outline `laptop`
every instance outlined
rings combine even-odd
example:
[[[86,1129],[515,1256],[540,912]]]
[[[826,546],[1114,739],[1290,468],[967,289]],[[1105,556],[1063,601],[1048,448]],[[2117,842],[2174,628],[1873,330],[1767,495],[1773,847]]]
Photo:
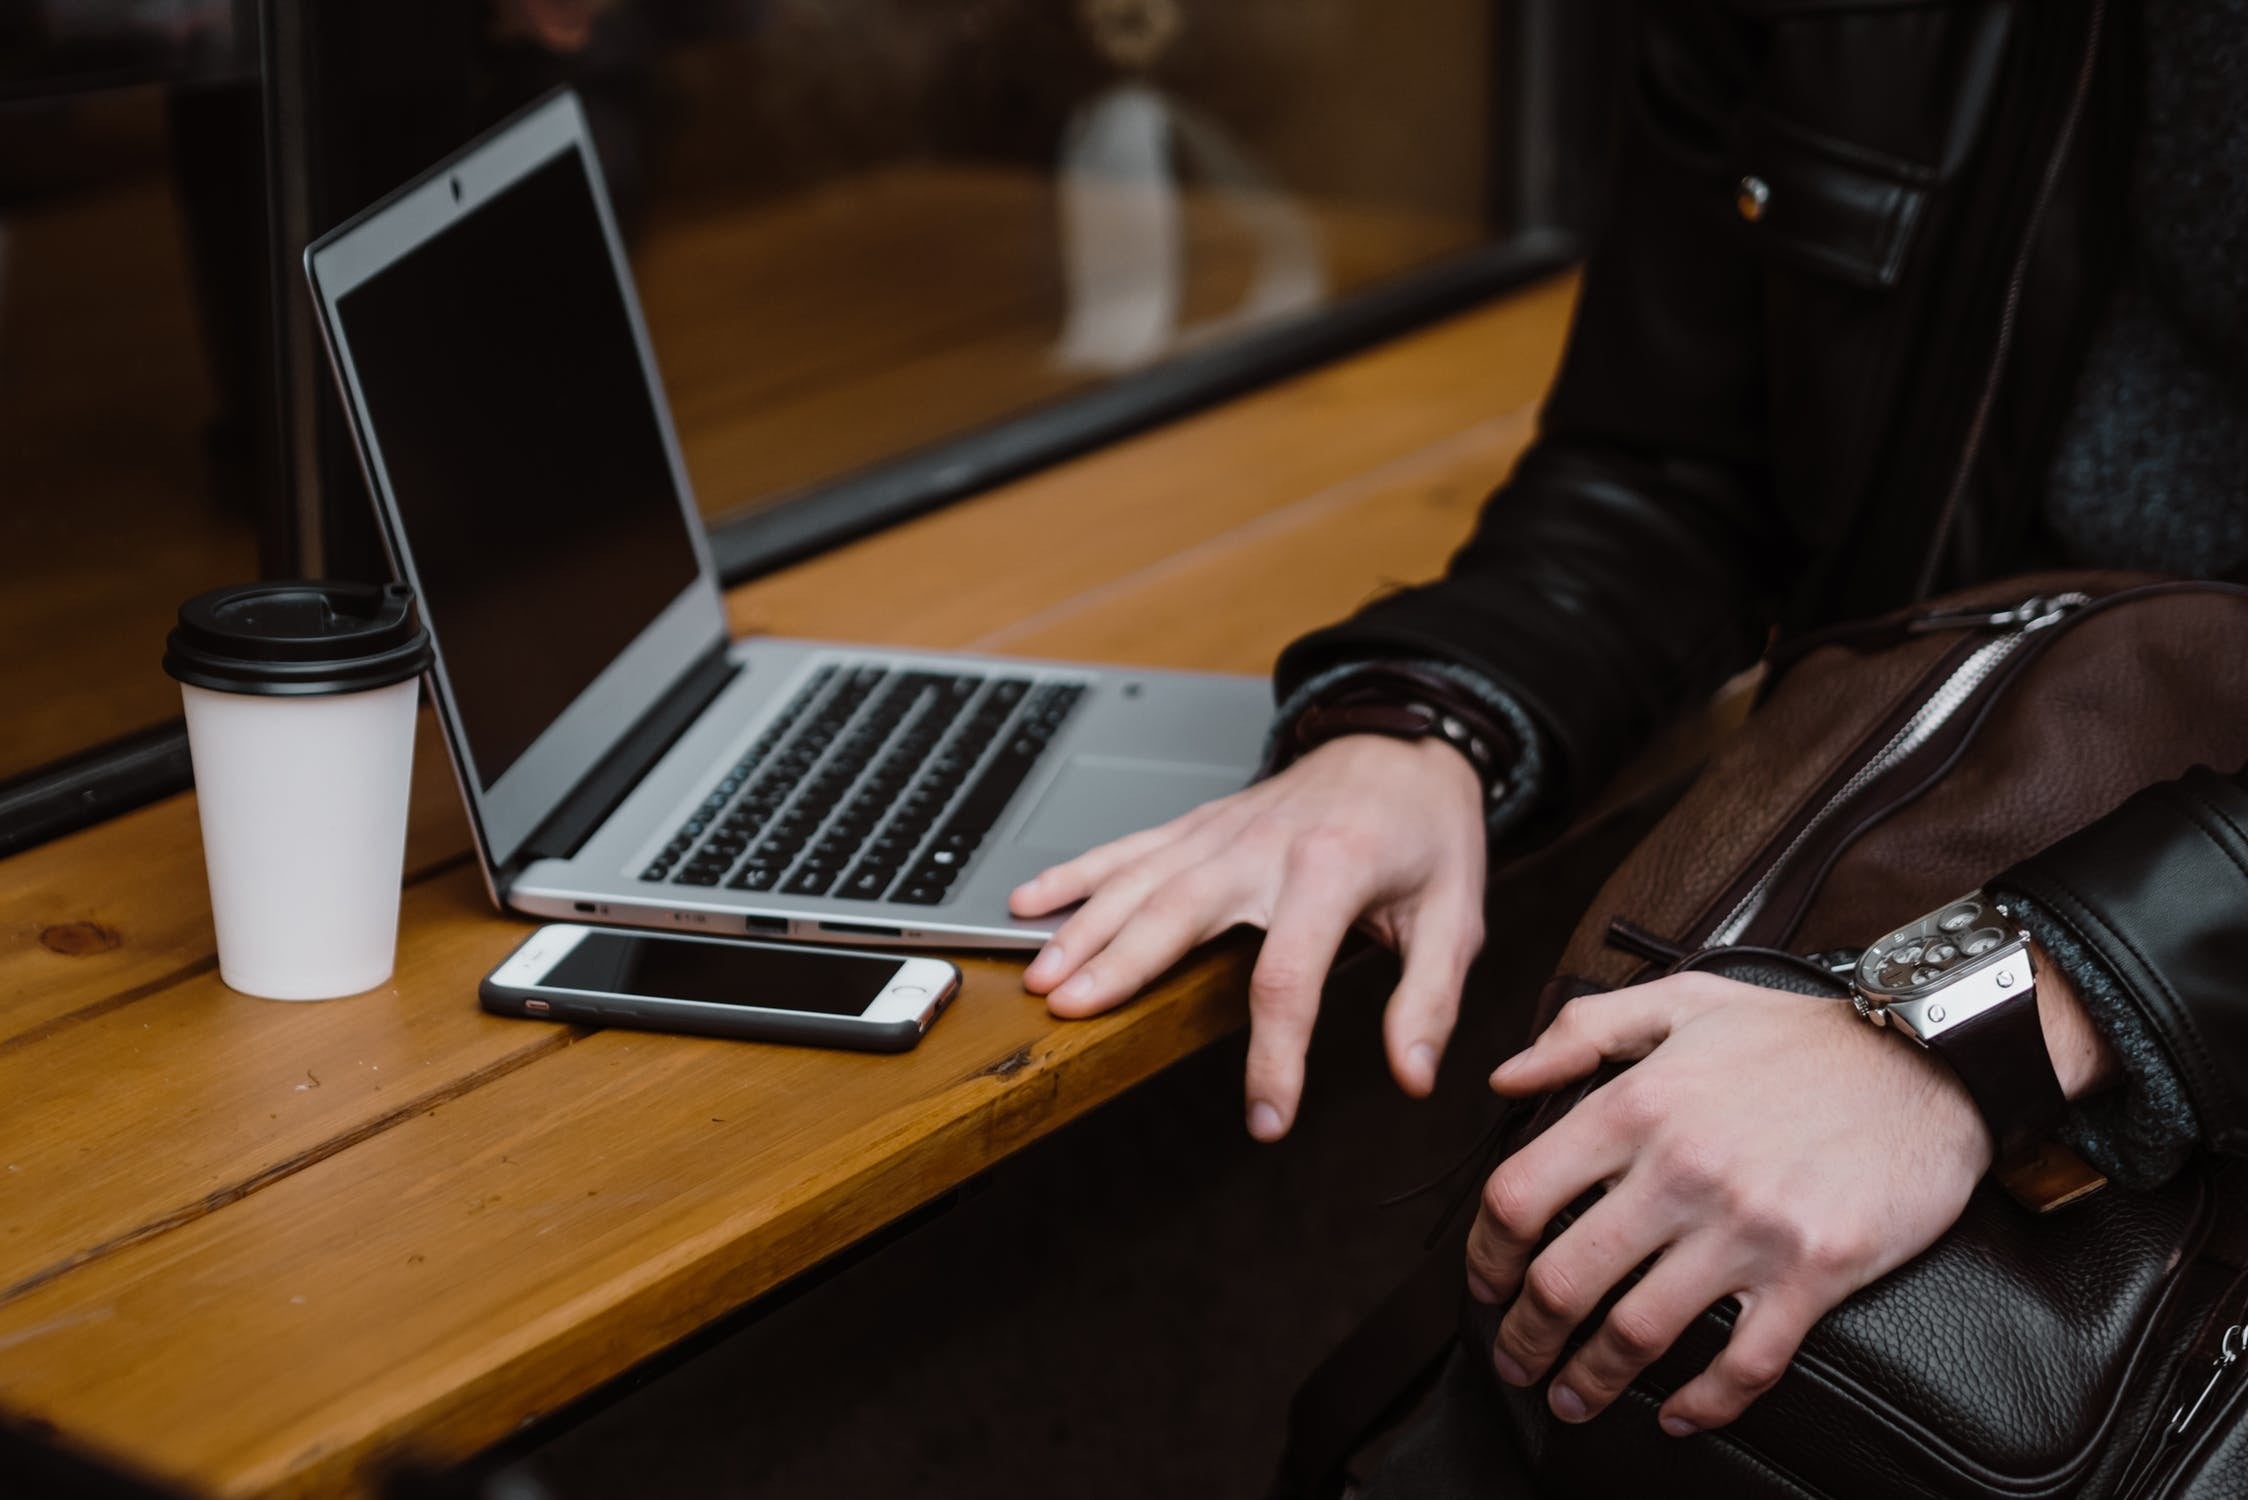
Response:
[[[310,246],[305,255],[316,307],[396,572],[416,591],[436,648],[431,687],[494,901],[529,916],[871,944],[1034,948],[1059,924],[1011,917],[1008,891],[1041,868],[1247,784],[1260,755],[1271,702],[1263,679],[761,638],[734,642],[583,112],[567,91],[543,101]],[[897,588],[944,588],[943,579],[913,578]]]

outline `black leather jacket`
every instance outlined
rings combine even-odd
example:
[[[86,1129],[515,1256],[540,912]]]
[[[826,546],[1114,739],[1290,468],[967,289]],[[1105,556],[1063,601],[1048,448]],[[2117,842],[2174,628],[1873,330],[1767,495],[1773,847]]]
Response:
[[[2116,269],[2139,75],[2135,11],[2123,0],[1738,0],[1731,4],[1648,2],[1641,10],[1611,219],[1586,267],[1575,327],[1536,442],[1439,582],[1391,596],[1289,648],[1277,672],[1282,695],[1337,661],[1385,655],[1458,660],[1516,696],[1548,738],[1552,761],[1547,826],[1590,798],[1628,756],[1785,633],[1892,608],[1931,592],[2046,564],[2036,507],[2085,346]],[[2122,983],[2177,1067],[2209,1145],[2248,1155],[2248,783],[2203,771],[2139,797],[2006,877],[2072,926]]]

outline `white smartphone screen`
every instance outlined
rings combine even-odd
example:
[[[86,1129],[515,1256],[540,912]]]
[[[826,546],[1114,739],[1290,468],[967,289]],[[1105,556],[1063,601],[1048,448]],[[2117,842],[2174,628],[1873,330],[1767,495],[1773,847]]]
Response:
[[[535,987],[845,1016],[863,1015],[899,972],[900,958],[702,941],[592,929],[537,982]]]

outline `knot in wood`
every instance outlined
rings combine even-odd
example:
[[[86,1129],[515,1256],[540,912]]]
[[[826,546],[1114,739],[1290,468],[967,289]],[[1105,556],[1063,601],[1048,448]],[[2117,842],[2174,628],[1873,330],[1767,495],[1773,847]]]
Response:
[[[80,957],[115,949],[121,944],[121,937],[117,931],[99,923],[87,921],[51,925],[41,931],[39,937],[42,946],[55,953],[69,957]]]

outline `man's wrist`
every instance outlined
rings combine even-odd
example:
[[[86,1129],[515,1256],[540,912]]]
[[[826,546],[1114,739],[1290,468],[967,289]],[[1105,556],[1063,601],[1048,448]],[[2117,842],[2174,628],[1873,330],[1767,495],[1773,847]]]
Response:
[[[2032,940],[2031,954],[2036,973],[2039,1016],[2048,1052],[2065,1097],[2072,1102],[2114,1085],[2120,1075],[2120,1061],[2113,1048],[2094,1025],[2073,985],[2040,944]]]
[[[1521,756],[1514,734],[1477,703],[1435,673],[1410,664],[1380,664],[1353,675],[1302,707],[1274,744],[1273,770],[1324,743],[1351,736],[1370,735],[1411,742],[1440,740],[1473,767],[1487,804],[1501,802],[1511,789],[1510,773]]]

